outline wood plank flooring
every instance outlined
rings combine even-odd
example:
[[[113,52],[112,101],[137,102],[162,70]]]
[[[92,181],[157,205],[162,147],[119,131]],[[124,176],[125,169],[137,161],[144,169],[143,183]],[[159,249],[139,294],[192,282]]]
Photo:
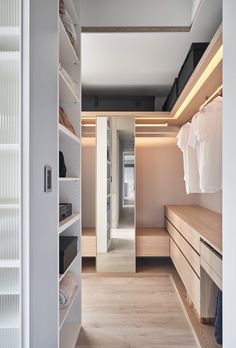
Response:
[[[120,275],[98,275],[88,274],[83,276],[83,286],[82,290],[83,306],[83,327],[76,347],[85,348],[173,348],[194,348],[199,346],[175,288],[171,274],[162,274],[149,276],[148,274]]]

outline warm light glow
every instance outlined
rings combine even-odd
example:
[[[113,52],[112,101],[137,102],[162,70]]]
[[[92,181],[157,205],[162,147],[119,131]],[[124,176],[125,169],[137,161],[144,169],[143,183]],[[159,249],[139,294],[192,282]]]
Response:
[[[168,123],[163,123],[165,124],[136,124],[135,127],[167,127],[168,125]]]
[[[142,120],[146,121],[147,120],[155,120],[159,121],[161,120],[172,119],[172,117],[171,116],[161,117],[142,117],[136,116],[135,119],[137,121]],[[167,113],[165,114],[169,114],[169,112],[162,112],[162,114]]]
[[[188,106],[191,101],[196,94],[208,78],[212,73],[217,66],[219,64],[223,57],[223,45],[221,45],[221,46],[214,56],[209,64],[202,74],[182,104],[174,116],[175,119],[179,117],[187,106]]]
[[[96,121],[96,117],[86,117],[82,116],[81,119],[83,121]]]
[[[96,127],[96,124],[83,124],[82,127]]]

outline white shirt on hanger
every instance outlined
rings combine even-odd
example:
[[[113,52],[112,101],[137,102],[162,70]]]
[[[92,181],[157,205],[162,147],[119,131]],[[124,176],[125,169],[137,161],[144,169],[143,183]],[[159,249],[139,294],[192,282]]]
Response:
[[[201,192],[206,193],[212,193],[222,189],[222,97],[218,97],[210,103],[193,118],[192,123],[192,131],[189,138],[189,145],[197,149],[199,175]]]
[[[183,153],[184,172],[184,176],[186,191],[187,194],[192,193],[198,193],[200,192],[199,181],[199,177],[197,161],[197,152],[195,148],[190,147],[188,143],[189,141],[190,129],[191,125],[189,121],[188,123],[181,127],[181,128],[177,136],[178,141],[177,142],[178,147],[180,148]]]

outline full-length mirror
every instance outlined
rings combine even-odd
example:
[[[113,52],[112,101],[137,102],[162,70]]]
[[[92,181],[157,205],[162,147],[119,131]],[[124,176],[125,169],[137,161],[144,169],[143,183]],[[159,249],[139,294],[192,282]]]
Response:
[[[135,272],[135,160],[134,131],[135,123],[133,117],[104,117],[106,116],[95,119],[88,119],[83,121],[82,154],[82,166],[83,170],[82,183],[82,205],[83,209],[82,248],[83,268],[86,272],[90,271],[105,272]]]

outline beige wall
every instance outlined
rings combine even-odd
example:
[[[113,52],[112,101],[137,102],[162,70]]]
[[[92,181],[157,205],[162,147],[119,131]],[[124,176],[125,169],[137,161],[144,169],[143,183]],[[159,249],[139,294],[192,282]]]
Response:
[[[96,189],[95,184],[96,156],[96,137],[92,138],[82,138],[82,221],[83,227],[90,227],[95,228],[95,195]]]
[[[183,177],[183,166],[182,153],[178,148],[176,144],[176,138],[136,138],[136,219],[138,227],[164,227],[164,205],[169,204],[196,204],[197,199],[195,194],[188,195],[185,193],[185,189]]]
[[[137,226],[144,227],[163,227],[164,223],[164,215],[163,206],[166,204],[197,204],[220,213],[222,210],[222,196],[221,192],[210,194],[198,194],[186,195],[183,178],[183,165],[182,154],[176,145],[176,138],[136,138],[136,204]],[[95,227],[95,177],[96,161],[95,150],[96,142],[95,138],[83,138],[82,145],[82,200],[83,222],[83,227]]]

